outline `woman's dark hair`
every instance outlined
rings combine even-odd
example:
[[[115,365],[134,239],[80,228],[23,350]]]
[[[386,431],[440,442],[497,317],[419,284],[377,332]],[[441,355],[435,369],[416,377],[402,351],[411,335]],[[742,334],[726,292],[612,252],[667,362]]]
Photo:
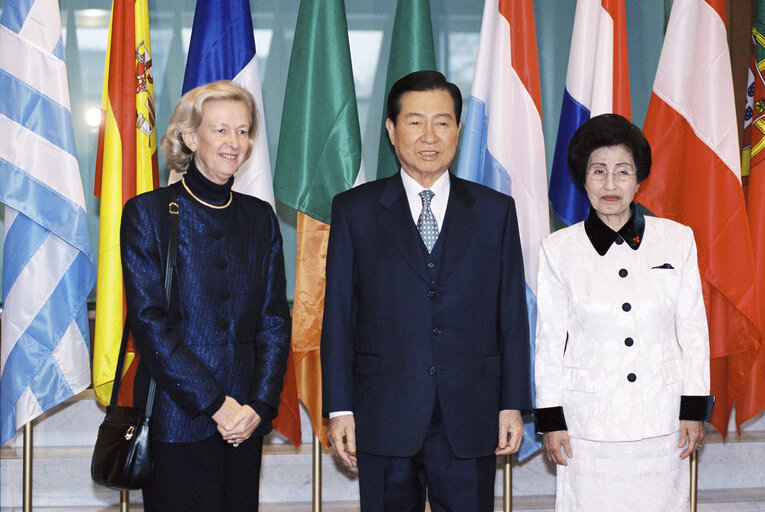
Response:
[[[462,103],[462,97],[459,88],[454,84],[449,82],[445,79],[444,75],[436,71],[425,70],[411,73],[401,78],[392,86],[387,99],[387,116],[396,126],[398,116],[401,110],[401,98],[406,92],[420,91],[445,90],[451,95],[453,103],[456,122],[460,122]]]
[[[575,182],[581,187],[585,185],[588,162],[591,154],[599,148],[613,146],[624,146],[631,153],[636,169],[637,182],[640,183],[648,177],[652,161],[650,145],[638,127],[625,118],[617,114],[603,114],[590,119],[580,126],[572,137],[568,150],[568,166]]]

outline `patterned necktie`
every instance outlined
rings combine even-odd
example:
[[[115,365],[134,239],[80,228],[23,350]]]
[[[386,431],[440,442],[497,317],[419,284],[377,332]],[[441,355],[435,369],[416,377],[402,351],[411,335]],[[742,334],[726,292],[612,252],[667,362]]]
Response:
[[[426,247],[430,254],[439,236],[438,225],[434,215],[430,208],[430,203],[434,193],[430,190],[424,190],[418,194],[422,201],[422,209],[417,224],[417,228]]]

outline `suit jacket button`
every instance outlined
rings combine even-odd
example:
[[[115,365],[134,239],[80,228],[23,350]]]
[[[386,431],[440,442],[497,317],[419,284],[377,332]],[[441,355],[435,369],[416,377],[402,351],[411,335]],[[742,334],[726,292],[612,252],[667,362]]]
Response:
[[[226,260],[221,259],[216,262],[216,267],[221,270],[226,268],[228,264]]]
[[[435,375],[437,371],[435,367],[436,366],[431,366],[428,371],[431,376]]]
[[[622,306],[623,311],[628,312],[631,310],[631,304],[627,302],[625,302]]]
[[[436,292],[434,290],[430,289],[429,291],[428,289],[427,296],[429,298],[433,298],[435,296]]]
[[[435,267],[435,263],[433,262],[428,262],[427,265],[427,267],[431,269]]]
[[[221,330],[225,330],[229,328],[230,322],[229,321],[225,319],[221,319],[219,322],[219,327]]]
[[[623,268],[619,270],[619,276],[623,278],[627,277],[628,273],[629,272],[625,269]]]
[[[634,342],[633,338],[629,337],[627,337],[626,339],[625,337],[624,344],[628,347],[629,347],[633,346]]]
[[[435,335],[439,335],[443,332],[442,331],[440,328],[434,328],[432,331],[433,334]]]
[[[629,373],[627,377],[627,380],[630,382],[635,382],[637,378],[635,374],[633,373]]]

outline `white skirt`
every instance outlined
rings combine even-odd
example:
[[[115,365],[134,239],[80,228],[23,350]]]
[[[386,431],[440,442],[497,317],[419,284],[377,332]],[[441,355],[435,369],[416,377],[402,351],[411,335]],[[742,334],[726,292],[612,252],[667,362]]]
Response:
[[[602,442],[571,438],[572,458],[567,460],[568,466],[557,466],[556,493],[556,512],[686,512],[690,510],[690,489],[689,458],[680,459],[681,448],[676,447],[681,433],[676,432],[668,435],[636,441],[622,442]]]

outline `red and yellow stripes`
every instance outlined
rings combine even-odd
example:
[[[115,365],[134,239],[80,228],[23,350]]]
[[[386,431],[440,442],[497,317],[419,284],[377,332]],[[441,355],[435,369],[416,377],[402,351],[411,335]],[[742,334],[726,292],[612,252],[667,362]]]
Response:
[[[109,401],[124,320],[124,293],[120,257],[119,230],[123,205],[132,196],[154,189],[158,184],[153,79],[151,65],[151,51],[147,0],[113,0],[102,99],[102,120],[99,132],[95,186],[95,195],[101,199],[98,260],[97,302],[93,362],[93,383],[97,398],[104,404]],[[127,375],[128,384],[121,389],[120,403],[132,403],[132,377]],[[129,353],[130,373],[135,373],[135,363]],[[129,351],[134,352],[132,342]]]

